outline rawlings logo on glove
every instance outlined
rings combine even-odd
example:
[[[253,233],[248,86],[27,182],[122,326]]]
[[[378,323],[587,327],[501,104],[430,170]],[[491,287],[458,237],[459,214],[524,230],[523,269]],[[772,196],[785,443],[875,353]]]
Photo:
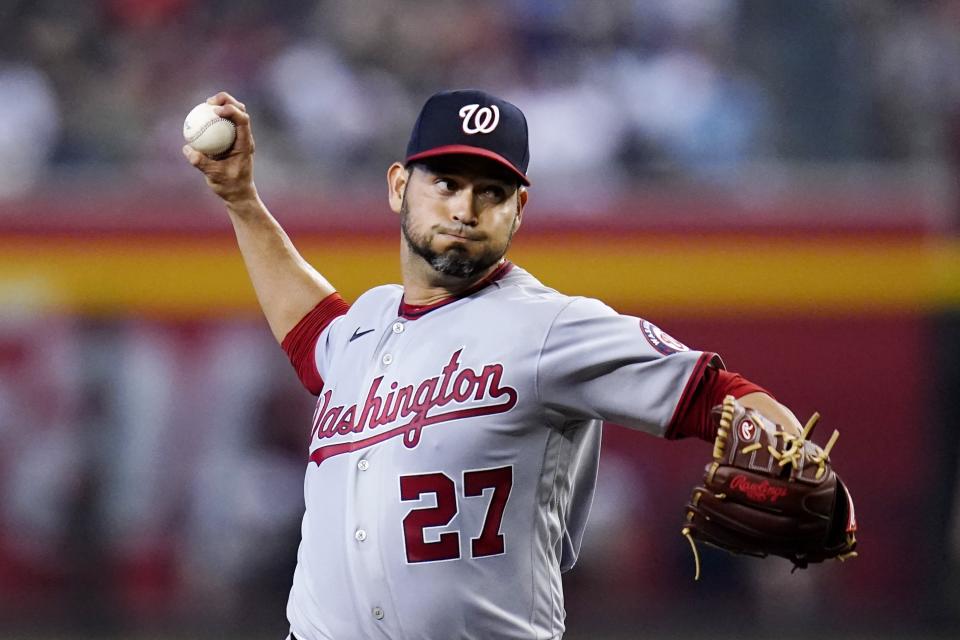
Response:
[[[778,486],[773,486],[766,480],[758,483],[752,482],[745,476],[738,475],[733,477],[730,483],[730,488],[735,491],[742,493],[751,500],[758,502],[767,502],[774,503],[780,498],[786,496],[788,492],[786,488]]]
[[[839,435],[835,430],[824,449],[808,440],[819,418],[818,413],[812,416],[799,436],[784,431],[757,411],[743,407],[731,396],[727,396],[720,408],[720,424],[714,444],[713,461],[707,466],[703,486],[696,487],[686,508],[686,522],[682,532],[693,549],[696,565],[695,579],[699,579],[699,559],[695,539],[730,552],[758,556],[777,555],[790,559],[798,569],[828,559],[844,560],[856,556],[856,521],[852,499],[831,465],[829,455]]]

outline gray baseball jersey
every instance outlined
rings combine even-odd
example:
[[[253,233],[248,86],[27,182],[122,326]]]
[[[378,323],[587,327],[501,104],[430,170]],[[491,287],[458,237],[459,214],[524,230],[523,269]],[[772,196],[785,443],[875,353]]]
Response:
[[[716,355],[689,350],[643,319],[619,314],[597,300],[561,295],[507,261],[491,277],[467,295],[421,309],[402,305],[403,288],[394,285],[372,288],[323,330],[315,350],[316,368],[324,382],[315,413],[305,483],[306,513],[288,610],[292,632],[302,640],[373,638],[406,639],[553,639],[562,636],[565,616],[560,573],[574,566],[591,503],[599,459],[602,420],[663,436],[691,384]]]

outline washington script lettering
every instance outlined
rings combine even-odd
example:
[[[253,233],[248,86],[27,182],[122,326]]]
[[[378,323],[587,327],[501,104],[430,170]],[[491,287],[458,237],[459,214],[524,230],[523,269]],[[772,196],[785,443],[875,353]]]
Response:
[[[318,447],[310,454],[310,460],[318,464],[332,456],[368,447],[393,437],[402,436],[404,445],[411,449],[419,444],[422,428],[431,425],[470,417],[508,412],[516,405],[518,397],[516,389],[502,385],[503,364],[486,364],[479,373],[469,368],[460,369],[461,348],[453,354],[438,376],[402,387],[396,382],[391,383],[385,396],[378,395],[384,376],[373,379],[364,405],[331,406],[332,391],[322,393],[314,419],[312,436],[320,440],[372,431],[400,420],[409,419],[402,424],[361,439]],[[451,404],[455,407],[442,412],[432,411]],[[494,404],[477,404],[487,400],[501,400]]]

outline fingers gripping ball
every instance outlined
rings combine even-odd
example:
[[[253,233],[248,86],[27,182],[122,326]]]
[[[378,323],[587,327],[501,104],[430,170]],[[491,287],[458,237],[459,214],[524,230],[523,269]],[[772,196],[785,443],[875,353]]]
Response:
[[[201,103],[194,107],[186,116],[183,127],[183,136],[187,143],[194,149],[208,156],[215,157],[223,155],[230,150],[236,139],[236,127],[233,122],[215,113],[214,106],[207,103]]]
[[[787,558],[798,568],[829,559],[843,560],[855,556],[857,526],[852,499],[832,467],[830,454],[839,434],[835,431],[824,449],[808,440],[820,416],[814,413],[799,436],[785,431],[755,410],[744,407],[728,395],[719,407],[720,419],[711,463],[707,465],[703,486],[696,487],[686,508],[686,519],[682,532],[693,548],[699,577],[699,560],[694,539],[731,552],[757,556],[776,555]]]

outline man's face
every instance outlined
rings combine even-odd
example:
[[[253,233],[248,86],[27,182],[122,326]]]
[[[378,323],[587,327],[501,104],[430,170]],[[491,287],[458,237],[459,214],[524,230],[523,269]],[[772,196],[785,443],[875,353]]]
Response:
[[[522,197],[515,178],[494,161],[470,156],[444,156],[424,165],[418,164],[411,168],[400,211],[403,236],[410,250],[430,264],[437,272],[460,279],[471,279],[481,274],[503,257],[519,224],[522,210]]]

